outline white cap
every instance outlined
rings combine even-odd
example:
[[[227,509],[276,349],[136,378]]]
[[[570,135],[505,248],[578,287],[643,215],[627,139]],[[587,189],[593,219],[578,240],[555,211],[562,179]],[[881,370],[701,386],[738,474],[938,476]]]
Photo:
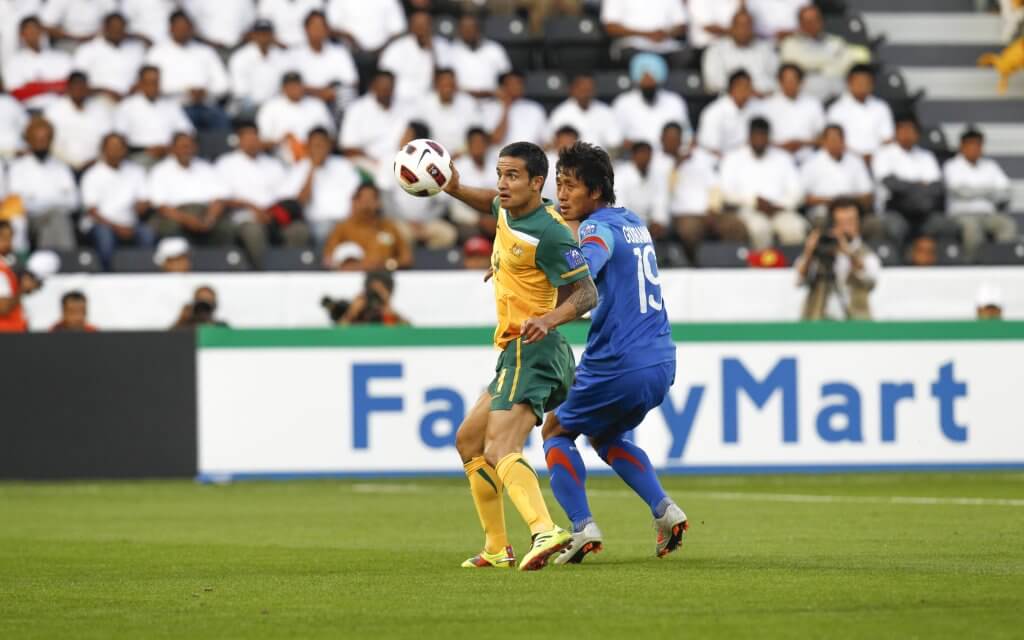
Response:
[[[60,258],[54,251],[41,250],[33,253],[29,258],[26,264],[26,270],[41,282],[58,272],[60,268]]]
[[[996,285],[989,283],[983,283],[979,288],[976,297],[976,307],[986,307],[991,306],[1003,308],[1003,297],[1001,288]]]
[[[154,263],[161,267],[167,260],[187,255],[190,249],[188,241],[182,237],[169,237],[161,240],[158,244],[153,257]]]
[[[350,241],[339,244],[333,251],[331,255],[331,262],[332,266],[339,266],[350,260],[361,260],[365,257],[365,253],[361,245]]]

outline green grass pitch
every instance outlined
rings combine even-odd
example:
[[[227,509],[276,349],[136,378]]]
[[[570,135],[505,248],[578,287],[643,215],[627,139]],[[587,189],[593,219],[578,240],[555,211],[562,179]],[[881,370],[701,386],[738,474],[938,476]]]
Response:
[[[692,528],[683,549],[662,561],[653,557],[653,533],[647,508],[614,477],[591,478],[592,506],[606,537],[606,551],[577,567],[551,567],[536,573],[459,569],[459,562],[478,550],[482,539],[464,480],[254,482],[209,487],[184,481],[0,484],[0,638],[494,638],[519,637],[546,638],[1021,638],[1024,634],[1024,473],[801,476],[669,477],[664,483],[691,518]],[[527,533],[509,504],[507,512],[512,538],[520,555],[527,549]],[[548,493],[552,513],[565,520]]]

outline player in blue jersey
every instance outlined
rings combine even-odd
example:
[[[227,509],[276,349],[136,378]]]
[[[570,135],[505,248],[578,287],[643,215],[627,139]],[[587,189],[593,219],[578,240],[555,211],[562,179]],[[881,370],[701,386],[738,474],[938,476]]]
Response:
[[[654,246],[644,222],[628,209],[615,207],[614,174],[609,156],[602,148],[578,142],[560,152],[557,167],[557,191],[562,217],[579,222],[579,243],[601,298],[593,314],[587,344],[567,400],[546,420],[543,431],[545,455],[554,495],[573,523],[573,543],[554,561],[559,564],[578,563],[589,553],[600,550],[604,541],[590,510],[585,490],[586,468],[574,442],[581,435],[586,435],[602,459],[649,505],[657,533],[656,554],[659,558],[679,547],[687,527],[687,516],[664,491],[646,453],[627,438],[627,434],[641,423],[647,413],[661,404],[675,379],[676,351],[662,296]]]

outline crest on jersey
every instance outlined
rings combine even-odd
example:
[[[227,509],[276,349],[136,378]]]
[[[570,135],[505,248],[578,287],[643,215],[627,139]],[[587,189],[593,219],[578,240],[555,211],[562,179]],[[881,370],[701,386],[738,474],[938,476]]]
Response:
[[[524,251],[522,247],[518,244],[514,244],[510,251],[514,256],[519,257],[523,255]]]
[[[564,253],[564,256],[570,269],[574,269],[583,266],[585,263],[585,259],[582,253],[579,249],[574,248]]]

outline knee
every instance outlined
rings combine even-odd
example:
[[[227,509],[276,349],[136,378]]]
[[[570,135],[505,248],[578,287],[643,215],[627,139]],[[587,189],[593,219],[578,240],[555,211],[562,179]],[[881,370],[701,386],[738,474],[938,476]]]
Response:
[[[463,462],[467,462],[474,458],[478,457],[484,453],[483,448],[483,444],[477,436],[466,429],[461,428],[456,432],[455,446]]]
[[[489,439],[484,446],[483,455],[486,462],[493,467],[496,468],[500,460],[506,455],[498,442]]]

